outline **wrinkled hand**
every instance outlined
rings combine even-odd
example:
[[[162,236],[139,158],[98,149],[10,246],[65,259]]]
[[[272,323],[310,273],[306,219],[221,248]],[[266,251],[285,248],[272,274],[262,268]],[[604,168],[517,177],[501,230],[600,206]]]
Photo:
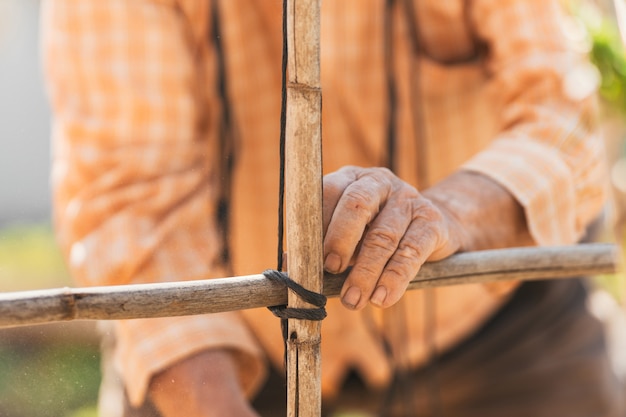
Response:
[[[230,351],[217,349],[205,351],[184,359],[153,377],[150,384],[149,393],[151,398],[163,417],[259,417],[249,404],[238,383],[236,367]]]
[[[324,177],[323,186],[324,205],[323,209],[325,234],[324,249],[325,269],[332,273],[342,272],[354,261],[353,267],[344,284],[340,295],[344,306],[353,309],[362,309],[368,302],[381,307],[391,306],[399,300],[423,263],[429,260],[439,260],[456,252],[461,246],[460,229],[453,218],[407,183],[401,180],[386,168],[369,168],[346,167]]]

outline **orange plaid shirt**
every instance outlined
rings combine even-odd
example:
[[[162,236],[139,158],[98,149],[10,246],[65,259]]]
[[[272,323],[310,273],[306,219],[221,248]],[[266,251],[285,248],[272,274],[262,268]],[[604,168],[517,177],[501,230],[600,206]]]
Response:
[[[53,110],[54,166],[52,176],[57,234],[77,283],[85,285],[155,282],[228,276],[229,272],[220,261],[221,245],[215,214],[221,183],[218,150],[218,128],[222,110],[216,89],[217,55],[211,39],[211,0],[47,0],[42,5],[42,33],[44,68]],[[398,174],[408,182],[425,187],[457,169],[478,171],[505,186],[525,208],[528,226],[538,245],[575,243],[605,201],[602,143],[590,130],[594,84],[589,65],[565,35],[568,24],[556,0],[415,0],[414,16],[396,7],[393,15],[394,75],[398,88]],[[229,95],[237,131],[231,236],[235,274],[257,273],[274,265],[279,124],[281,37],[281,6],[279,1],[231,0],[220,2],[220,17]],[[347,164],[372,166],[384,164],[388,113],[383,12],[386,0],[323,1],[321,42],[322,62],[324,166],[327,173]],[[252,394],[262,381],[267,357],[279,365],[282,361],[282,343],[278,322],[266,311],[257,310],[201,316],[118,321],[116,362],[133,403],[141,403],[151,375],[182,357],[207,348],[230,348],[238,359],[242,386]],[[382,348],[381,337],[392,331],[375,308],[352,313],[332,299],[322,328],[323,388],[325,394],[335,393],[349,368],[357,370],[369,384],[381,386],[390,379],[391,365]],[[436,345],[443,351],[471,333],[507,299],[513,284],[502,287],[471,285],[436,289]],[[403,345],[405,362],[417,366],[426,359],[422,291],[408,292],[401,305],[408,323],[402,339],[390,342]],[[413,54],[411,26],[418,29],[420,56]],[[418,126],[415,115],[421,113],[424,124]]]

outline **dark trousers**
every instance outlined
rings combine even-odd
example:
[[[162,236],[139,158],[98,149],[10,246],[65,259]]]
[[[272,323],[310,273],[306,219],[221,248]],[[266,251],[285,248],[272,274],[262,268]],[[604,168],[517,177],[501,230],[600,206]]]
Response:
[[[359,411],[373,416],[408,417],[624,417],[624,389],[613,374],[607,354],[602,326],[586,309],[586,290],[581,279],[528,282],[522,284],[509,302],[474,335],[424,368],[397,377],[395,383],[385,392],[369,391],[354,374],[347,380],[343,390],[334,402],[324,402],[323,414],[329,416],[342,411]],[[286,415],[285,383],[283,377],[274,372],[253,404],[263,417]],[[148,403],[142,410],[133,410],[127,407],[124,417],[160,417]]]
[[[586,309],[587,292],[581,279],[528,282],[521,285],[509,302],[475,334],[451,351],[444,354],[428,366],[397,378],[396,383],[386,392],[371,392],[364,387],[356,375],[349,377],[342,393],[334,403],[324,405],[326,415],[346,410],[360,411],[375,416],[412,417],[613,417],[624,416],[624,389],[612,371],[607,354],[602,326]],[[284,383],[274,375],[255,405],[264,417],[284,415],[284,409],[277,409],[275,404],[284,404]],[[282,389],[277,393],[276,386]]]

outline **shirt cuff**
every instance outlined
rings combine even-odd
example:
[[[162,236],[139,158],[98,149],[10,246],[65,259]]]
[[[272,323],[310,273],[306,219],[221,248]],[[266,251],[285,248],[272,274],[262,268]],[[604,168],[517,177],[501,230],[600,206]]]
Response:
[[[128,320],[117,321],[115,329],[117,341],[114,359],[115,366],[124,383],[130,401],[133,406],[139,406],[144,402],[151,377],[162,370],[184,358],[207,349],[228,349],[234,352],[242,388],[249,398],[257,391],[265,377],[265,367],[263,357],[256,341],[244,325],[237,312],[226,312],[207,315]]]
[[[577,242],[584,230],[576,222],[575,188],[571,172],[556,148],[530,139],[516,138],[503,138],[494,141],[489,148],[475,156],[463,166],[464,169],[480,173],[491,178],[506,188],[524,208],[529,231],[538,245],[552,245],[571,244]]]

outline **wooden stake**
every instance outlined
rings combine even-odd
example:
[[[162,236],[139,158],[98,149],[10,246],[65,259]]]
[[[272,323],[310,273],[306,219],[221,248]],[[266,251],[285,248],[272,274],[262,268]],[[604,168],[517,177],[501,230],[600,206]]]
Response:
[[[322,229],[322,174],[321,151],[321,105],[319,32],[320,28],[320,0],[287,0],[288,79],[287,86],[286,153],[285,177],[287,250],[289,254],[288,267],[290,278],[309,290],[322,293],[323,270]],[[287,347],[287,416],[292,417],[318,417],[321,413],[321,397],[320,322],[304,320],[289,320]],[[297,308],[313,308],[290,291],[287,306]]]

